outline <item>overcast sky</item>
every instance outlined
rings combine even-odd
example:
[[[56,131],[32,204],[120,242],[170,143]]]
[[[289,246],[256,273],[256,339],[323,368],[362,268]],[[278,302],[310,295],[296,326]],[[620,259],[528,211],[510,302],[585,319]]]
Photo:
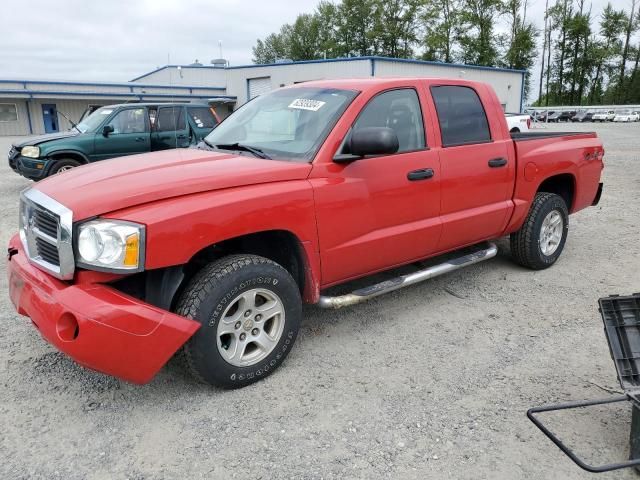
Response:
[[[223,55],[234,65],[251,63],[251,48],[257,39],[277,30],[283,23],[293,21],[298,13],[312,12],[318,0],[144,0],[119,0],[97,1],[77,0],[2,0],[2,9],[6,27],[0,39],[0,78],[114,81],[127,81],[166,63],[187,64],[197,59],[204,64],[220,56],[218,42],[223,41]],[[542,27],[545,0],[530,0],[529,17]],[[593,14],[597,17],[608,0],[593,0]],[[616,7],[628,6],[631,0],[611,0]]]

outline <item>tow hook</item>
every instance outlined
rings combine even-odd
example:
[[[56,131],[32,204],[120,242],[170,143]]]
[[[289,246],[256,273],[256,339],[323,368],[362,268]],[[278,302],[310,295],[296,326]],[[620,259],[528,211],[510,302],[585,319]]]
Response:
[[[8,261],[10,261],[13,256],[18,253],[18,249],[13,247],[9,247],[7,257]]]

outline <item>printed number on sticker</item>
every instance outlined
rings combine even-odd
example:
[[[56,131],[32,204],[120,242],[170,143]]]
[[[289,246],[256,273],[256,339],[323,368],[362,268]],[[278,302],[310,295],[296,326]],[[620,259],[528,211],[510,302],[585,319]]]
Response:
[[[296,99],[287,107],[289,108],[306,110],[313,111],[318,111],[326,102],[321,101],[317,100],[307,99]]]

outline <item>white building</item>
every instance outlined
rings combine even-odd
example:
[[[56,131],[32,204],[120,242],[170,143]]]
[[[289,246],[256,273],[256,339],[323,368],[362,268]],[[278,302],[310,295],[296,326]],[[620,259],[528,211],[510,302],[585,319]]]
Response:
[[[145,101],[163,101],[206,102],[214,106],[219,114],[223,116],[258,95],[279,87],[313,80],[343,78],[390,77],[434,77],[463,78],[486,82],[493,86],[505,110],[512,112],[520,111],[523,104],[525,71],[486,67],[381,57],[355,57],[347,58],[239,66],[189,65],[167,65],[123,83],[76,82],[0,79],[0,135],[24,135],[59,131],[72,128],[64,115],[77,122],[87,108],[117,103]]]

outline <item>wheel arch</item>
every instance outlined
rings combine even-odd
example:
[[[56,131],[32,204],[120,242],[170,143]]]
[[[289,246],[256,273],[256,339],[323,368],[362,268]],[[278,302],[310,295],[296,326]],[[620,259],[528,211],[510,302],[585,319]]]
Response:
[[[576,192],[576,177],[571,173],[563,173],[548,177],[541,182],[536,190],[536,193],[544,192],[556,194],[563,198],[569,211],[571,212],[575,202]]]
[[[78,161],[82,164],[86,164],[90,162],[88,158],[84,153],[76,150],[58,150],[56,151],[50,152],[47,156],[48,159],[55,160],[69,159]]]
[[[295,234],[287,230],[266,230],[221,240],[207,246],[194,253],[187,263],[143,272],[131,276],[113,284],[117,289],[166,310],[172,310],[181,294],[195,274],[208,264],[220,258],[234,254],[253,254],[267,258],[279,264],[289,272],[298,286],[303,298],[310,303],[316,302],[319,295],[318,280],[315,275],[306,247]]]

